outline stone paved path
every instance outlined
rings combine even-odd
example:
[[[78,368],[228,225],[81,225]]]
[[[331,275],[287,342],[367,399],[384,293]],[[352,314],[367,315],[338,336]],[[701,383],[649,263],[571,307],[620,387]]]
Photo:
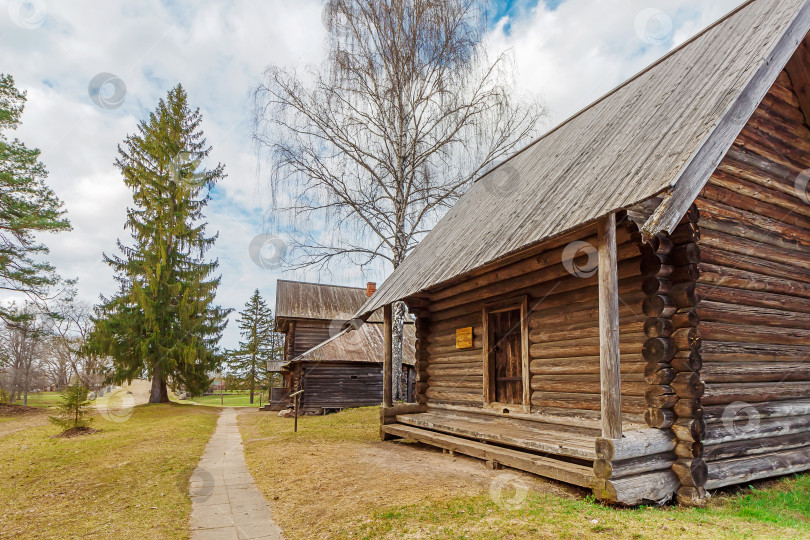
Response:
[[[232,408],[225,408],[219,417],[216,429],[206,448],[201,460],[191,479],[190,492],[193,503],[191,519],[191,540],[215,539],[219,540],[242,539],[283,539],[280,528],[273,522],[268,504],[257,488],[246,466],[241,436],[236,422],[237,412]]]

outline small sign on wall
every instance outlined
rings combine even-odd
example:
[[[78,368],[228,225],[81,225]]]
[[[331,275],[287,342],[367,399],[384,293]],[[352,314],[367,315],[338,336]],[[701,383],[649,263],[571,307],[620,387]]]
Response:
[[[460,328],[456,330],[456,348],[460,349],[473,348],[473,327],[467,327],[465,328]]]

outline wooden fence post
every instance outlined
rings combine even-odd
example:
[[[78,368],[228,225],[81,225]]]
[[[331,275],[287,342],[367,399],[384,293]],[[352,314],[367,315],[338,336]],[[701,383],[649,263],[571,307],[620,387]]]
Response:
[[[393,407],[392,392],[392,374],[393,352],[393,344],[392,333],[393,329],[392,318],[392,304],[386,304],[383,309],[384,313],[384,326],[383,330],[384,336],[383,388],[383,407]]]
[[[602,438],[619,439],[622,435],[620,361],[619,309],[616,233],[616,214],[612,213],[599,220],[598,233],[599,241],[598,258],[600,349],[601,411]]]

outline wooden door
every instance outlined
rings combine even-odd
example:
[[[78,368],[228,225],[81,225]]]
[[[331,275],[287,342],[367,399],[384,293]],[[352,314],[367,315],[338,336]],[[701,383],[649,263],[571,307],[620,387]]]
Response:
[[[523,404],[522,347],[520,309],[502,311],[489,314],[488,328],[491,333],[489,337],[490,351],[490,382],[492,386],[490,394],[496,403],[511,404]]]

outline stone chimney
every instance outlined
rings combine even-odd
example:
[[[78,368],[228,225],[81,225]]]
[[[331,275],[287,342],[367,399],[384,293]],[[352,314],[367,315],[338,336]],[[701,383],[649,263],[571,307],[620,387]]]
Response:
[[[370,297],[375,293],[376,289],[376,283],[374,282],[368,282],[367,284],[366,291],[367,297]]]

